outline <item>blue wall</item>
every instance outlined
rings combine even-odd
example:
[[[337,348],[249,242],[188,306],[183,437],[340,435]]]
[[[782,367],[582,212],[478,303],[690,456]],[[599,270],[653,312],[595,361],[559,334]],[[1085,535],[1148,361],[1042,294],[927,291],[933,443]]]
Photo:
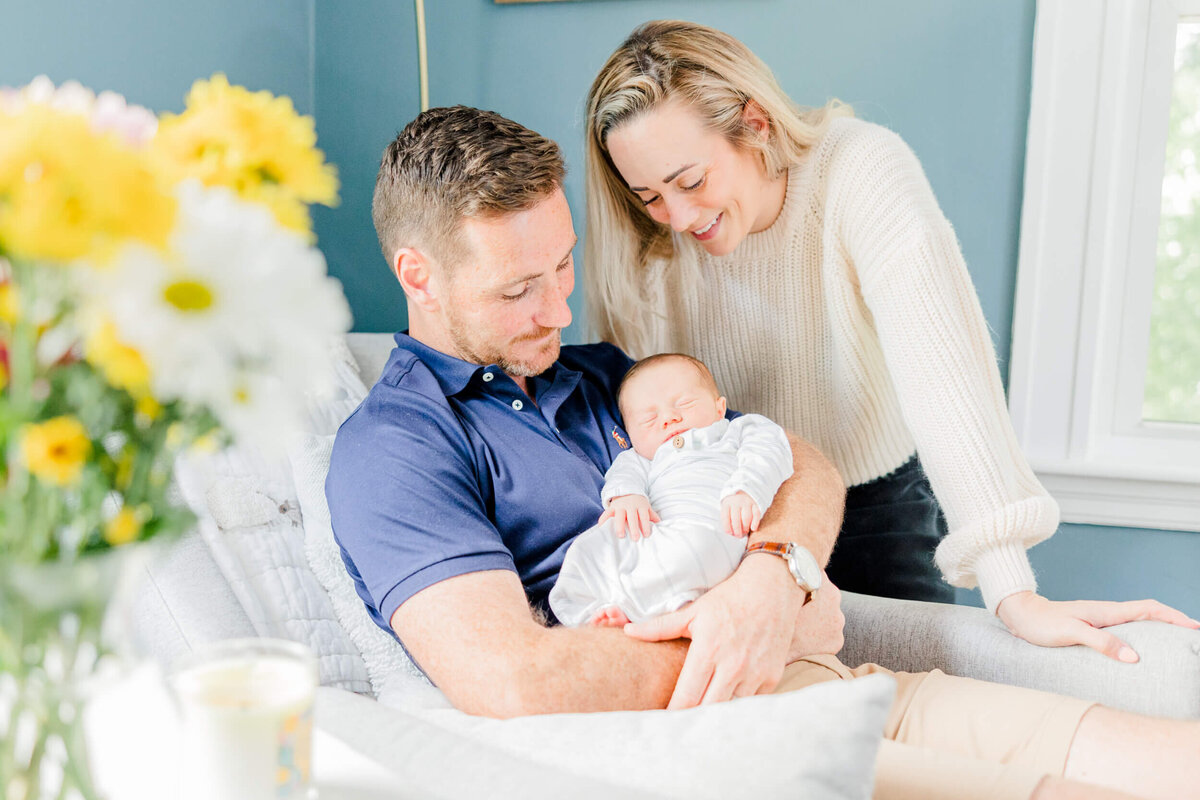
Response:
[[[567,194],[582,234],[583,98],[598,68],[635,25],[648,19],[680,17],[719,27],[743,39],[773,67],[786,91],[801,104],[818,105],[835,96],[854,105],[859,115],[898,130],[918,154],[961,240],[993,331],[1010,329],[1029,89],[1033,15],[1033,0],[964,3],[959,0],[920,0],[903,4],[799,3],[793,0],[614,0],[498,6],[489,0],[440,0],[427,4],[431,105],[465,104],[494,109],[560,142],[568,162]],[[349,123],[360,140],[377,131],[396,131],[417,112],[415,60],[402,58],[416,49],[411,4],[375,2],[340,4],[333,13],[318,7],[317,107],[320,132]],[[382,291],[369,217],[360,214],[337,221],[357,227],[346,250],[330,247],[328,226],[318,228],[335,273],[345,281],[360,330],[393,330],[404,317],[399,293]],[[372,146],[349,150],[325,143],[344,170],[367,159],[376,165],[387,135]],[[370,187],[346,185],[345,208],[368,209]],[[366,78],[387,86],[373,85],[370,104],[356,94]],[[362,68],[349,84],[338,76],[348,61]],[[567,337],[572,342],[586,337],[579,313]],[[1008,356],[1008,336],[996,342],[1002,359]],[[371,63],[362,54],[389,51]],[[337,30],[327,35],[328,23],[336,16]],[[582,292],[573,305],[582,310]]]
[[[223,70],[233,82],[291,96],[301,112],[312,113],[312,0],[207,0],[200,2],[137,0],[106,0],[94,3],[71,0],[0,0],[0,85],[22,85],[38,74],[47,74],[57,84],[73,78],[98,92],[106,88],[124,94],[128,101],[159,111],[180,111],[192,82]]]
[[[630,29],[649,18],[680,17],[714,25],[742,38],[773,67],[785,89],[800,103],[819,104],[834,95],[854,105],[860,116],[896,129],[916,151],[960,239],[1003,365],[1009,353],[1030,78],[1034,0],[924,0],[835,3],[788,0],[605,0],[504,6],[488,0],[426,0],[432,104],[462,103],[493,108],[561,142],[569,164],[567,192],[582,234],[582,100],[593,74]],[[382,148],[418,110],[415,25],[412,4],[403,0],[320,2],[313,0],[109,0],[102,4],[46,0],[35,3],[0,2],[0,85],[22,84],[41,72],[59,82],[73,77],[96,89],[110,88],[156,110],[178,110],[191,81],[223,69],[234,82],[291,96],[300,110],[316,115],[320,143],[343,176],[342,205],[314,213],[320,242],[355,311],[357,330],[393,330],[404,326],[403,298],[378,251],[368,212],[374,175]],[[1057,535],[1031,552],[1045,594],[1056,599],[1155,597],[1200,616],[1200,535],[1065,524]],[[576,342],[585,336],[578,322],[567,335]],[[960,601],[978,603],[978,593],[960,592]]]

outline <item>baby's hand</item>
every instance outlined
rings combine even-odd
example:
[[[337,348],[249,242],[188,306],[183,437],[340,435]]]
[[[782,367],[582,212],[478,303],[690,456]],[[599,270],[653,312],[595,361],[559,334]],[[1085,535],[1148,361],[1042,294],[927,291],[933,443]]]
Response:
[[[726,497],[721,503],[721,518],[726,533],[739,538],[746,538],[750,533],[758,530],[761,519],[761,513],[757,505],[749,495],[741,490],[734,494]]]
[[[608,508],[597,521],[602,522],[611,517],[614,521],[614,531],[619,538],[625,538],[627,528],[630,537],[634,542],[643,537],[649,537],[652,523],[661,521],[651,507],[648,498],[642,495],[632,494],[615,497],[609,501]]]

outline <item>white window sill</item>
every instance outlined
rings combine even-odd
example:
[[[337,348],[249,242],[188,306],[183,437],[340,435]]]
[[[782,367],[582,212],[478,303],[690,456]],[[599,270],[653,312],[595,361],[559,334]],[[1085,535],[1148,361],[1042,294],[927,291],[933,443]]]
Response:
[[[1176,471],[1147,471],[1132,477],[1127,469],[1115,470],[1110,467],[1073,462],[1043,462],[1033,461],[1032,465],[1039,479],[1050,494],[1060,504],[1062,522],[1187,531],[1200,531],[1200,476],[1180,474]]]

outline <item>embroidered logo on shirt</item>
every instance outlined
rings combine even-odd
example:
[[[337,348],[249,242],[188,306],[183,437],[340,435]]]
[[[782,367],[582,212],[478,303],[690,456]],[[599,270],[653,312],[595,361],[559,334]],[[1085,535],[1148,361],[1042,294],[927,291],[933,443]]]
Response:
[[[626,438],[621,433],[620,429],[615,424],[610,434],[622,449],[629,449],[629,444]]]

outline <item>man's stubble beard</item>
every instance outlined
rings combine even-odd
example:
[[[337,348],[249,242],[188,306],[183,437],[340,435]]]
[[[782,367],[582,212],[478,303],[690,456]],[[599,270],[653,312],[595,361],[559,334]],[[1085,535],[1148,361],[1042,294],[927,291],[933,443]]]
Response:
[[[479,349],[471,342],[459,320],[451,317],[448,333],[460,358],[471,363],[482,365],[494,363],[510,376],[519,377],[532,377],[540,374],[550,367],[558,357],[561,346],[561,331],[557,329],[545,329],[542,333],[523,336],[509,343],[511,347],[527,341],[547,338],[548,340],[540,352],[547,353],[543,364],[513,359],[507,353],[486,349]],[[554,335],[549,337],[551,330]]]

